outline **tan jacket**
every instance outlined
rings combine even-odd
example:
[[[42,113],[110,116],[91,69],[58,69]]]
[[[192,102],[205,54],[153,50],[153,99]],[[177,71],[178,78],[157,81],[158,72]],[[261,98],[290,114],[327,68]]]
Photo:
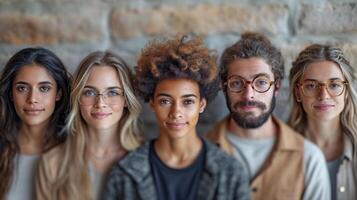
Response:
[[[273,118],[274,123],[278,126],[277,141],[272,152],[264,163],[262,168],[255,177],[251,181],[251,189],[252,193],[251,195],[253,200],[264,199],[268,200],[271,199],[287,199],[291,200],[298,199],[302,199],[304,190],[304,138],[293,130],[280,120]],[[206,136],[210,140],[220,145],[221,148],[229,154],[233,155],[234,150],[226,137],[227,127],[229,121],[229,117],[227,117],[213,128]]]
[[[61,149],[62,145],[61,145],[54,148],[42,155],[37,173],[36,182],[36,200],[47,200],[51,199],[51,194],[52,188],[55,182],[55,177],[57,177],[58,172],[58,168],[60,161],[59,156],[61,153]],[[60,199],[67,199],[67,197],[65,196],[61,196],[57,198]]]

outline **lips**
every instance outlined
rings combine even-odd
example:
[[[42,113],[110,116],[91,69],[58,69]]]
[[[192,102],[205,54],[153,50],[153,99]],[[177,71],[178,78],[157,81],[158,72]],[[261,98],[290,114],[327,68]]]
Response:
[[[184,128],[187,124],[188,123],[174,122],[166,122],[166,125],[168,128],[178,130]]]
[[[95,112],[91,113],[91,116],[94,118],[99,119],[103,119],[110,115],[111,115],[111,113],[99,112]]]
[[[314,107],[316,110],[325,111],[330,109],[334,107],[334,105],[328,104],[317,104],[319,105],[314,105]]]
[[[35,108],[27,108],[23,109],[24,113],[28,115],[35,116],[39,114],[44,111],[45,111],[45,109]]]
[[[243,110],[251,110],[259,107],[255,106],[241,106],[239,107]]]

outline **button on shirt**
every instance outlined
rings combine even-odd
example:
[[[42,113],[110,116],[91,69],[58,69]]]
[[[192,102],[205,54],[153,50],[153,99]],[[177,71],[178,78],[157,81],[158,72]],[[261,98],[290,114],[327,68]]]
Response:
[[[341,164],[337,173],[337,188],[336,186],[337,194],[337,199],[340,200],[353,200],[357,199],[357,159],[357,155],[353,155],[353,146],[351,141],[348,136],[345,135],[344,144],[344,153]]]

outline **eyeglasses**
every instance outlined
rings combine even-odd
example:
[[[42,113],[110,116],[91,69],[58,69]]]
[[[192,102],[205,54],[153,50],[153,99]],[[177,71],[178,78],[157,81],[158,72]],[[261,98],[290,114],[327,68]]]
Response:
[[[345,88],[348,83],[346,81],[338,80],[328,80],[324,82],[319,82],[315,80],[304,80],[302,84],[298,84],[298,86],[300,86],[302,90],[303,95],[309,97],[314,97],[318,96],[321,91],[323,87],[325,87],[330,96],[334,97],[339,96],[344,92]]]
[[[257,75],[252,81],[248,81],[238,76],[230,76],[225,84],[231,92],[235,92],[238,93],[242,91],[247,87],[247,84],[251,84],[251,87],[256,91],[260,93],[264,93],[268,91],[271,87],[271,86],[274,82],[264,75]]]
[[[84,90],[80,97],[79,102],[80,104],[85,106],[94,105],[99,99],[100,96],[106,105],[116,105],[121,103],[123,95],[124,95],[123,91],[119,89],[113,89],[107,90],[102,93],[99,93],[97,90],[93,89],[84,89]]]

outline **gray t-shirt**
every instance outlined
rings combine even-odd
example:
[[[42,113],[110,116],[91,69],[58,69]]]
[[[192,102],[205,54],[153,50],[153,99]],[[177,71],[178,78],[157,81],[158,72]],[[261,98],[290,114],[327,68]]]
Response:
[[[323,199],[326,200],[330,199],[330,190],[326,193],[326,188],[330,189],[330,184],[327,169],[325,158],[319,148],[309,141],[305,139],[304,142],[304,187],[304,200],[319,200]],[[250,174],[251,181],[255,176],[264,163],[269,154],[272,150],[276,139],[275,138],[263,139],[255,140],[257,139],[245,139],[239,138],[235,135],[229,132],[227,135],[228,140],[235,149],[235,157],[239,159],[247,169]]]
[[[336,200],[337,198],[337,192],[335,188],[337,188],[337,174],[340,166],[342,162],[343,155],[342,155],[336,159],[332,161],[327,162],[328,169],[330,178],[331,188],[331,200]]]
[[[103,190],[104,184],[104,176],[99,172],[98,172],[92,164],[89,164],[89,175],[91,180],[91,184],[94,198],[95,199],[99,200],[101,195],[101,191]]]
[[[41,155],[32,155],[18,154],[18,155],[15,159],[15,166],[13,179],[10,190],[8,194],[8,200],[24,200],[24,199],[28,200],[35,199],[35,177],[40,156]]]

